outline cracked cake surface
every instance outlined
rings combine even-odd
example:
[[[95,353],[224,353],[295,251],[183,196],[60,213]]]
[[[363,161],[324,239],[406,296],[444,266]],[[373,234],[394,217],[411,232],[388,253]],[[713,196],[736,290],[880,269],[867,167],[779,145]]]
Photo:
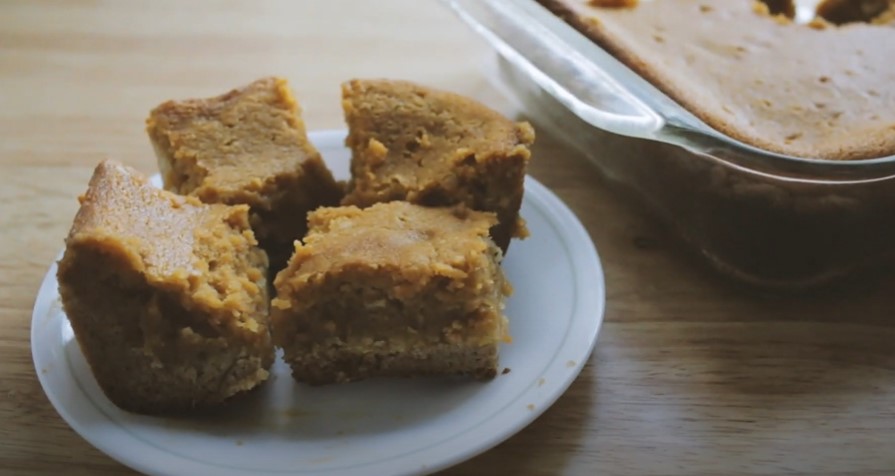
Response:
[[[141,174],[114,161],[104,161],[97,166],[73,223],[57,273],[62,302],[79,345],[104,393],[120,408],[141,413],[170,413],[217,405],[266,381],[274,357],[268,322],[267,256],[258,246],[249,224],[248,206],[206,205],[198,200],[154,188]]]

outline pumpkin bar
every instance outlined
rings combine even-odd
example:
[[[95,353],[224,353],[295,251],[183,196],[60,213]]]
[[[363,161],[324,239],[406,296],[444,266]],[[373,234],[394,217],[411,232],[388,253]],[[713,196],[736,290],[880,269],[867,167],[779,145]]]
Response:
[[[251,222],[258,239],[271,256],[272,266],[278,267],[287,260],[294,241],[306,232],[306,213],[322,205],[337,205],[342,195],[342,190],[322,160],[320,154],[308,140],[298,104],[283,78],[265,78],[217,97],[166,102],[153,109],[147,121],[147,131],[155,149],[165,188],[178,193],[192,195],[207,203],[246,204],[251,207]]]
[[[377,376],[401,377],[463,374],[488,379],[496,375],[499,344],[508,340],[507,321],[502,311],[504,298],[511,291],[498,263],[502,254],[487,234],[496,221],[494,214],[473,211],[466,208],[429,208],[397,201],[362,209],[352,206],[320,209],[309,214],[309,233],[297,247],[288,265],[275,279],[277,297],[273,300],[271,318],[274,343],[285,350],[285,357],[297,381],[313,384],[340,383]]]
[[[404,81],[382,80],[353,80],[342,85],[343,105],[349,133],[346,143],[352,149],[350,189],[341,204],[364,207],[380,202],[403,200],[426,206],[445,206],[464,204],[472,209],[497,213],[498,223],[490,230],[494,241],[505,252],[511,237],[524,237],[528,233],[519,214],[523,193],[524,177],[534,137],[533,129],[526,123],[516,123],[471,99]]]
[[[249,223],[248,206],[205,205],[193,197],[181,196],[154,188],[137,172],[111,160],[98,164],[66,241],[65,252],[58,266],[58,282],[63,305],[80,347],[100,387],[113,403],[128,411],[151,414],[179,412],[220,404],[235,395],[252,389],[267,379],[274,356],[268,325],[267,256],[258,246]]]

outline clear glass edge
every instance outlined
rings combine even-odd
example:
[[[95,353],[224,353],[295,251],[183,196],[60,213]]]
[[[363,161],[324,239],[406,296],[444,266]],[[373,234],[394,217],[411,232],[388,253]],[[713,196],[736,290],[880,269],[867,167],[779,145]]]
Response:
[[[844,184],[854,184],[895,179],[895,155],[862,160],[840,161],[790,156],[760,149],[732,138],[708,126],[632,71],[601,48],[534,0],[440,0],[479,34],[506,60],[518,67],[519,56],[527,60],[526,53],[514,49],[509,58],[505,55],[507,45],[497,45],[493,40],[501,38],[493,29],[494,18],[488,18],[482,9],[485,5],[504,18],[511,18],[516,22],[529,22],[532,28],[528,32],[550,32],[565,42],[568,53],[564,59],[573,62],[585,57],[606,76],[615,79],[614,83],[662,119],[661,126],[650,131],[612,130],[597,124],[589,116],[581,117],[575,109],[570,108],[571,112],[589,125],[614,133],[664,142],[706,155],[742,171],[774,176],[774,170],[792,168],[784,172],[779,178],[799,181],[798,175],[803,172],[809,182],[832,182]],[[726,147],[739,155],[733,157],[718,157],[714,151]],[[529,75],[531,68],[522,67],[525,73]],[[742,155],[753,156],[744,160]],[[540,72],[549,77],[550,72]],[[618,81],[620,74],[625,81]],[[581,52],[583,44],[588,48]],[[576,97],[579,102],[588,102]],[[863,173],[860,178],[853,177]]]

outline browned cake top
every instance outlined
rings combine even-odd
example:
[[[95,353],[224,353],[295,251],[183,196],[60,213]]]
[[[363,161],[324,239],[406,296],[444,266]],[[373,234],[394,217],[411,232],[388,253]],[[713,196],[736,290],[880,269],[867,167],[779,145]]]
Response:
[[[213,308],[231,308],[237,315],[266,307],[264,281],[267,263],[263,252],[255,248],[256,242],[248,223],[248,206],[204,205],[194,198],[181,196],[154,188],[139,172],[107,159],[97,166],[86,193],[80,199],[81,205],[66,241],[67,253],[84,246],[115,256],[131,269],[142,275],[148,283],[188,292],[196,303]]]
[[[72,242],[88,241],[103,238],[114,238],[123,244],[121,251],[131,255],[134,266],[147,274],[158,275],[172,275],[178,270],[189,271],[193,264],[193,232],[202,215],[213,211],[194,198],[175,195],[152,187],[137,171],[107,159],[97,166],[86,193],[80,199],[81,207],[74,221],[68,240]],[[218,213],[225,210],[216,207]]]
[[[729,0],[708,2],[701,0],[667,0],[643,2],[633,9],[594,8],[589,0],[541,0],[574,13],[573,23],[586,30],[592,37],[710,125],[738,139],[772,151],[799,156],[837,160],[861,159],[895,154],[895,68],[890,45],[895,44],[895,27],[860,23],[820,28],[773,19],[747,0]]]
[[[403,274],[437,275],[455,277],[486,251],[490,242],[488,236],[489,228],[497,222],[494,214],[474,211],[463,208],[428,208],[398,201],[378,204],[363,210],[353,206],[332,208],[322,208],[309,214],[310,230],[302,246],[298,246],[290,267],[301,265],[301,274],[306,275],[355,267],[384,268]]]
[[[386,339],[397,347],[425,342],[465,342],[477,345],[492,345],[506,336],[506,324],[501,312],[503,299],[511,291],[499,267],[500,251],[488,236],[489,228],[497,222],[493,213],[473,211],[462,207],[446,208],[429,208],[395,200],[362,209],[351,206],[319,209],[309,214],[310,230],[303,243],[298,243],[287,268],[276,277],[277,296],[272,302],[272,320],[274,335],[289,357],[293,344],[327,347],[334,339],[365,347],[364,338]]]
[[[428,181],[442,181],[464,160],[483,162],[504,160],[511,156],[529,157],[527,147],[534,141],[534,132],[528,124],[518,124],[474,100],[455,94],[425,87],[410,82],[394,80],[353,80],[342,85],[343,107],[352,132],[349,140],[354,148],[367,147],[367,158],[377,158],[371,163],[353,163],[353,180],[357,182],[376,182],[377,177],[387,182],[395,177],[405,182],[404,189],[420,188]],[[377,169],[375,176],[369,173],[368,167]],[[411,156],[413,160],[400,160]],[[379,188],[372,184],[371,189]]]
[[[173,154],[172,160],[188,162],[196,168],[194,177],[182,188],[197,189],[191,192],[199,196],[219,194],[261,192],[267,178],[296,173],[305,159],[319,155],[314,147],[307,141],[305,126],[299,115],[299,107],[285,79],[272,77],[258,80],[244,87],[216,97],[165,102],[154,109],[147,121],[147,130],[157,143],[164,144]]]

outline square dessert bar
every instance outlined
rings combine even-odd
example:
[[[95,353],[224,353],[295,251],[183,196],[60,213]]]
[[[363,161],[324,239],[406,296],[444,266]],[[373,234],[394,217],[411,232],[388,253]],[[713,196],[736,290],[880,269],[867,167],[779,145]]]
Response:
[[[219,404],[234,395],[249,390],[267,379],[274,355],[268,324],[267,256],[258,246],[249,224],[248,206],[205,205],[192,197],[179,196],[153,187],[138,173],[113,161],[98,164],[66,241],[66,248],[57,275],[63,305],[80,347],[100,387],[113,403],[125,410],[148,414],[177,412]]]
[[[508,340],[507,321],[501,310],[510,288],[498,263],[502,254],[487,234],[496,221],[494,214],[473,211],[466,208],[429,208],[397,201],[362,209],[352,206],[320,209],[309,214],[309,233],[297,247],[288,265],[275,279],[277,296],[272,303],[271,321],[274,343],[285,350],[285,358],[296,380],[313,384],[345,382],[374,376],[467,375],[488,379],[496,375],[499,344]]]
[[[379,202],[402,200],[428,206],[444,206],[464,204],[473,209],[497,213],[498,223],[490,230],[494,241],[505,252],[511,238],[526,236],[527,232],[519,212],[524,190],[524,177],[534,137],[533,129],[526,123],[515,123],[483,105],[468,98],[403,81],[381,80],[353,80],[342,85],[343,105],[349,133],[346,143],[352,149],[350,189],[341,204],[364,207]]]
[[[156,152],[166,190],[192,195],[207,203],[246,204],[251,207],[251,222],[258,239],[270,255],[273,267],[289,258],[293,241],[300,238],[306,230],[306,213],[320,206],[338,204],[343,192],[322,160],[320,154],[308,140],[298,104],[283,78],[265,78],[217,97],[166,102],[153,109],[147,121],[147,131]]]

